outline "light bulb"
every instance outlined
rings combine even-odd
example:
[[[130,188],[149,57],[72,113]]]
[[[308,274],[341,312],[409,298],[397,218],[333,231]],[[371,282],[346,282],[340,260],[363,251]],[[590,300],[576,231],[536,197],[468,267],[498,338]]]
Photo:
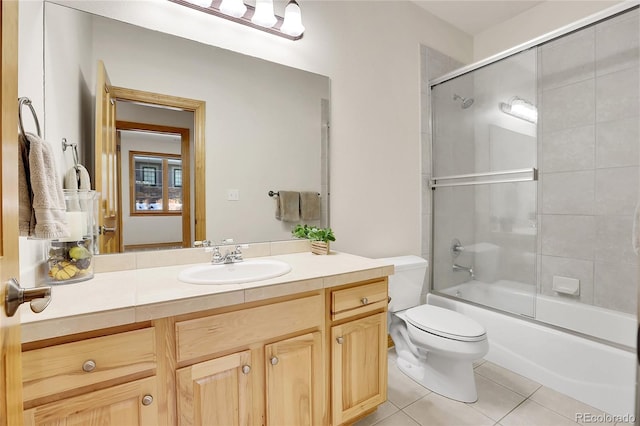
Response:
[[[210,7],[212,3],[212,0],[186,0],[187,2],[201,7],[206,8]]]
[[[301,19],[301,12],[300,8],[298,4],[295,0],[290,0],[288,4],[285,9],[284,21],[281,27],[281,32],[294,37],[300,36],[304,32],[305,28],[302,24]]]
[[[274,26],[277,22],[277,19],[274,14],[273,5],[273,0],[257,0],[254,14],[251,20],[256,25],[269,28]]]
[[[220,12],[224,13],[224,14],[238,18],[242,17],[246,12],[247,8],[245,4],[244,4],[242,0],[223,0],[219,8]]]

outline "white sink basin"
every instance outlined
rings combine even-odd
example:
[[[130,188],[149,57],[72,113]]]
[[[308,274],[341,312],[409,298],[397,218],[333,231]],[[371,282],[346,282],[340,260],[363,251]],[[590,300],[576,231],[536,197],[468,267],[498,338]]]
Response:
[[[190,267],[180,272],[178,276],[179,280],[187,283],[196,284],[224,284],[243,283],[269,279],[283,275],[291,271],[291,266],[287,263],[282,261],[270,259],[250,259],[239,263],[223,264],[207,264]]]

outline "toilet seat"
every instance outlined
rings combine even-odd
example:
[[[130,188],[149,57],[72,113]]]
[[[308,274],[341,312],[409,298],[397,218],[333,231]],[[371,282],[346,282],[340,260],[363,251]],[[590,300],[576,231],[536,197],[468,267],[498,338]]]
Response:
[[[472,342],[486,339],[486,331],[483,326],[478,323],[474,320],[454,311],[427,304],[408,309],[405,313],[406,321],[415,327],[428,333],[454,340]]]

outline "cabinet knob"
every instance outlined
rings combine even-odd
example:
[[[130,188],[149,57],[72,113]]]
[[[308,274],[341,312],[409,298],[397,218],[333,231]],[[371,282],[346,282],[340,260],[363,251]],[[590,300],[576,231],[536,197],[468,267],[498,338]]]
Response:
[[[248,365],[243,365],[242,367],[242,371],[244,375],[249,374],[250,370],[251,372],[251,367]]]
[[[148,406],[152,404],[153,402],[153,396],[152,396],[148,394],[142,398],[142,403],[144,406]]]
[[[361,299],[361,301],[363,305],[367,305],[369,303],[367,298],[365,297]]]
[[[278,364],[279,360],[278,358],[274,356],[270,360],[271,364],[274,365]]]
[[[96,367],[96,362],[93,360],[88,360],[84,362],[82,366],[83,371],[88,372],[92,372]]]
[[[338,337],[337,336],[336,340],[338,344],[343,344],[344,340],[342,336]]]

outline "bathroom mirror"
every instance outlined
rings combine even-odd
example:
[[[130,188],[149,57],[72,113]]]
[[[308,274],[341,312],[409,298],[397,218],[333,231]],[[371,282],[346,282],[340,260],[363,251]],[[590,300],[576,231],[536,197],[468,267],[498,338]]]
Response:
[[[198,151],[194,139],[198,129],[191,128],[191,176],[182,178],[184,184],[192,183],[190,212],[191,221],[200,215],[206,219],[206,236],[199,236],[216,242],[230,237],[239,242],[255,242],[291,239],[290,231],[295,224],[275,219],[276,197],[268,196],[269,190],[316,191],[321,195],[321,218],[316,224],[328,225],[327,153],[330,82],[327,77],[274,63],[88,13],[54,3],[44,2],[44,64],[46,137],[55,140],[64,137],[71,141],[78,141],[84,163],[90,165],[94,155],[94,106],[97,65],[102,60],[112,86],[204,102],[204,154]],[[163,109],[152,124],[175,127],[168,109]],[[199,184],[205,199],[199,212],[194,211],[199,192],[192,189]],[[198,158],[204,169],[205,178],[196,182],[194,176]],[[156,235],[166,226],[149,222],[150,236]],[[126,217],[118,217],[125,224],[123,230],[126,234]],[[197,227],[192,223],[191,240]],[[124,168],[119,175],[131,175]],[[147,219],[162,219],[159,214]],[[146,247],[144,242],[137,242],[138,247]],[[123,199],[120,204],[131,202]]]

